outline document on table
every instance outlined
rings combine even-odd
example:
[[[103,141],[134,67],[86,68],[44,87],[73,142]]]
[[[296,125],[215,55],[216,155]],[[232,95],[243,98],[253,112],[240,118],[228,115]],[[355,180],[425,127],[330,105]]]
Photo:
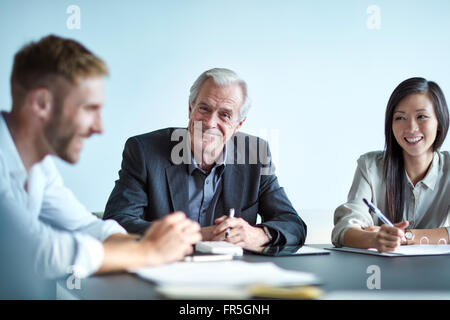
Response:
[[[346,247],[334,248],[326,248],[332,250],[349,252],[367,254],[385,256],[391,257],[408,256],[418,256],[441,255],[450,255],[450,245],[441,245],[403,245],[399,247],[394,251],[381,253],[374,249],[363,249]]]
[[[318,284],[319,280],[314,274],[296,271],[285,270],[270,262],[256,263],[251,263],[236,260],[232,261],[204,262],[195,263],[189,262],[179,262],[163,266],[142,268],[130,271],[143,278],[154,282],[159,285],[172,286],[206,286],[217,287],[221,286],[225,287],[248,286],[258,284],[262,284],[274,286],[296,286],[314,284]]]

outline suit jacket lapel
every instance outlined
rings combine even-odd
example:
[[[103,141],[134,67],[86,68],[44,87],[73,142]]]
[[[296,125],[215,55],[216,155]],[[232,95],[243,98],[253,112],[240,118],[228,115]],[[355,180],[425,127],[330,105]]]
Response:
[[[243,179],[243,175],[241,169],[239,165],[227,164],[222,176],[223,180],[223,188],[222,193],[224,208],[228,215],[229,209],[234,208],[236,217],[240,217],[240,214],[243,194],[242,191],[242,186],[246,183]]]
[[[175,164],[170,158],[168,159],[171,165],[165,169],[166,174],[167,184],[169,188],[169,193],[172,205],[174,212],[179,210],[188,214],[188,176],[187,171],[188,165],[187,159],[189,159],[188,140],[188,133],[187,129],[183,129],[179,128],[181,131],[182,143],[181,155],[184,161],[180,164]],[[174,147],[180,143],[179,141],[171,141],[169,151],[170,149],[169,156],[171,157],[171,153]]]
[[[170,197],[174,212],[179,210],[188,213],[188,184],[187,165],[183,164],[178,165],[173,165],[166,168],[166,177],[169,188]]]

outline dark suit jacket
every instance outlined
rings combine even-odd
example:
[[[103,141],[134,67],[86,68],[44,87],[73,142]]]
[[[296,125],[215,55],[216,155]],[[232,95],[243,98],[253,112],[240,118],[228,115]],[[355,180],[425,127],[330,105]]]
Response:
[[[122,164],[118,179],[106,205],[104,219],[115,219],[130,233],[144,233],[153,221],[177,210],[188,212],[188,163],[177,164],[171,155],[173,151],[188,160],[191,156],[180,152],[180,140],[171,141],[173,130],[184,130],[185,134],[179,139],[187,139],[187,129],[167,128],[129,138],[125,145]],[[227,213],[230,208],[235,208],[235,217],[243,218],[252,225],[256,224],[257,213],[262,216],[262,225],[267,226],[274,238],[272,244],[303,244],[306,237],[306,226],[289,201],[283,188],[279,187],[277,178],[274,173],[267,144],[264,140],[242,133],[237,133],[227,142],[227,162],[222,178],[222,192],[218,201],[221,201],[221,209],[225,208],[225,212],[214,212],[215,219]],[[263,159],[260,155],[262,149],[266,149],[268,157]]]

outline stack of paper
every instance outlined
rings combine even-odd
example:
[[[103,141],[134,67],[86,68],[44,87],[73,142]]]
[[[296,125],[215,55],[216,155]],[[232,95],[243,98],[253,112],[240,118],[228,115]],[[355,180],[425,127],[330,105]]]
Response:
[[[203,294],[207,293],[209,298],[219,298],[223,297],[240,299],[252,295],[251,289],[257,286],[287,287],[288,286],[303,286],[320,283],[318,279],[314,274],[302,272],[286,270],[281,268],[270,262],[258,263],[252,263],[236,261],[205,262],[199,263],[179,262],[163,266],[143,268],[132,271],[141,277],[156,283],[159,287],[159,292],[172,293],[171,297],[195,297],[199,298]]]
[[[158,284],[170,285],[184,285],[237,286],[244,286],[256,284],[277,285],[302,285],[318,283],[316,276],[310,273],[286,270],[281,268],[270,262],[258,263],[250,263],[242,261],[226,261],[222,262],[207,262],[199,263],[179,262],[162,266],[138,269],[133,271],[141,277],[152,281]]]

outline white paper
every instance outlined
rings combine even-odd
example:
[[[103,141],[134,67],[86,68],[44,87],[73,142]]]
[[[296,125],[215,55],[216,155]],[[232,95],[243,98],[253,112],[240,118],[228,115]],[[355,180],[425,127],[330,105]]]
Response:
[[[222,241],[201,241],[195,244],[195,250],[199,252],[207,253],[220,254],[231,254],[237,256],[241,256],[243,255],[243,251],[242,247],[239,246],[228,242]]]
[[[450,254],[450,245],[404,245],[397,248],[396,249],[396,250],[392,252],[398,254],[403,255],[435,255]]]
[[[402,256],[415,256],[438,255],[443,255],[450,254],[450,245],[427,245],[403,245],[399,247],[394,251],[390,252],[386,252],[380,253],[375,248],[369,249],[363,249],[347,247],[335,248],[328,248],[333,250],[350,252],[367,254],[387,256],[395,257]]]
[[[290,285],[301,285],[318,283],[318,279],[313,274],[303,272],[286,270],[281,268],[270,262],[258,263],[251,263],[233,260],[235,261],[207,262],[198,263],[180,262],[162,266],[142,268],[143,269],[132,270],[141,277],[155,282],[161,285],[196,286],[243,286],[256,284],[277,285],[275,286]]]

